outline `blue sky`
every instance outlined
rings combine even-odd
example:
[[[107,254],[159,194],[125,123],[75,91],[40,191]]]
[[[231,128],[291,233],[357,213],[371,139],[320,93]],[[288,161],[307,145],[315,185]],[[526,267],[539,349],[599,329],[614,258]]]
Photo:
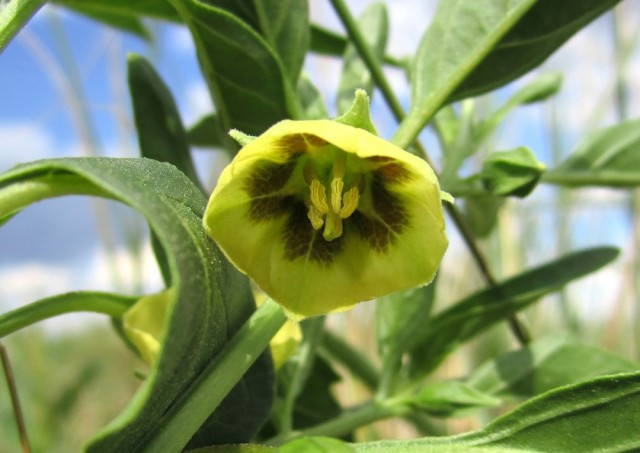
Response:
[[[133,52],[144,54],[156,67],[173,92],[185,123],[189,125],[212,108],[199,71],[190,37],[182,27],[152,22],[155,40],[151,43],[113,30],[58,7],[45,6],[0,56],[0,173],[18,162],[57,156],[106,155],[118,157],[137,156],[135,131],[132,123],[126,83],[126,53]],[[77,288],[130,291],[160,289],[160,281],[146,242],[141,245],[137,262],[124,245],[128,239],[145,236],[144,225],[135,213],[109,202],[96,203],[86,198],[70,197],[40,203],[24,211],[0,230],[0,311],[49,295]],[[564,86],[554,105],[562,126],[559,140],[566,154],[589,129],[614,122],[609,96],[612,67],[610,16],[605,16],[575,37],[544,65],[543,71],[560,70],[565,74]],[[576,226],[571,241],[578,245],[613,243],[623,246],[628,242],[630,226],[620,192],[602,190],[581,192],[586,201],[600,200],[599,216],[606,215],[606,223],[593,223],[594,211],[576,212],[572,225]],[[550,164],[549,105],[520,108],[500,130],[494,142],[495,150],[525,145],[533,149],[541,160]],[[391,29],[389,53],[400,56],[412,53],[433,10],[434,2],[395,1],[390,3]],[[308,58],[306,68],[325,94],[331,109],[341,66],[335,59]],[[632,118],[640,114],[640,79],[630,75],[640,73],[640,57],[636,51],[627,69]],[[209,152],[196,151],[200,172],[209,182],[224,161]],[[313,19],[339,30],[329,2],[311,1]],[[384,137],[392,134],[394,123],[378,97],[374,99],[375,121]],[[556,192],[545,188],[523,204],[525,209],[539,209],[554,202]],[[108,235],[118,245],[107,253],[95,212],[106,210],[110,219]],[[640,14],[624,4],[623,31],[629,34],[636,30]],[[541,241],[540,250],[525,260],[541,261],[553,258],[557,243]],[[402,76],[397,70],[390,75],[399,95],[408,100],[408,92]],[[498,97],[502,99],[533,78],[532,74],[501,90]],[[370,2],[362,0],[349,2],[357,14]],[[81,89],[73,93],[74,80],[68,76],[76,71],[81,81]],[[454,243],[448,257],[463,253],[460,244]],[[84,126],[79,128],[74,112],[84,112]],[[80,94],[82,105],[74,108],[70,99]],[[82,139],[87,132],[95,135],[93,140]],[[487,106],[496,101],[484,101]]]

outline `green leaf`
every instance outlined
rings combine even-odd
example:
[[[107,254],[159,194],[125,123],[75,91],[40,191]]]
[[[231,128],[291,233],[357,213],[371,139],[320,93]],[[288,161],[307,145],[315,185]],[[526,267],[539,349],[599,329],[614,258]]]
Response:
[[[477,124],[474,131],[474,141],[478,147],[485,139],[491,135],[513,109],[521,105],[526,104],[543,101],[557,93],[560,89],[562,84],[562,75],[558,73],[541,74],[531,82],[526,85],[509,98],[506,103],[499,108],[488,117]]]
[[[483,392],[500,396],[531,397],[560,386],[572,384],[601,375],[635,371],[639,368],[637,364],[593,346],[585,344],[567,336],[554,335],[542,338],[519,350],[508,352],[474,370],[466,381],[468,385]]]
[[[189,143],[193,146],[197,147],[212,148],[223,148],[226,140],[226,133],[222,129],[217,115],[212,113],[201,118],[194,124],[190,127],[187,133]]]
[[[542,181],[548,183],[573,187],[588,186],[630,187],[640,185],[640,119],[628,121],[591,133],[578,145],[573,153],[564,161],[544,175]]]
[[[352,453],[357,451],[348,444],[337,439],[326,437],[307,437],[290,441],[278,449],[279,453]]]
[[[348,40],[344,35],[335,32],[317,24],[310,24],[311,38],[309,48],[310,51],[320,54],[341,57],[343,54],[348,44]],[[389,55],[384,55],[384,63],[390,65],[401,68],[404,70],[407,64],[406,60],[399,59]]]
[[[54,3],[57,3],[105,24],[120,30],[138,35],[144,38],[149,38],[150,34],[142,21],[143,17],[148,17],[176,22],[180,20],[175,11],[168,2],[163,2],[144,0],[114,0],[110,1],[100,0],[58,0]]]
[[[526,271],[499,284],[494,288],[490,288],[474,293],[433,317],[431,323],[421,332],[416,334],[411,349],[411,371],[413,375],[421,375],[430,371],[443,360],[446,355],[458,346],[494,324],[505,319],[534,302],[544,295],[559,289],[571,281],[593,272],[612,261],[618,254],[618,250],[611,247],[598,247],[568,254],[545,265]]]
[[[378,299],[376,303],[376,324],[378,347],[379,351],[383,357],[389,355],[394,356],[407,350],[413,344],[413,339],[417,332],[424,330],[430,322],[435,293],[436,281],[428,285],[404,291],[396,292]]]
[[[458,436],[434,437],[404,441],[383,441],[352,444],[356,451],[371,453],[404,453],[485,452],[569,452],[636,451],[640,448],[640,409],[640,372],[602,377],[554,390],[527,401],[515,410],[501,417],[483,429]]]
[[[339,114],[344,114],[351,107],[355,91],[361,89],[367,92],[371,97],[374,87],[374,82],[372,76],[353,45],[349,44],[345,50],[343,60],[343,69],[338,89],[337,104]],[[384,56],[388,35],[389,22],[387,10],[384,4],[374,3],[365,9],[358,21],[359,28],[367,31],[365,37],[366,41],[375,55],[381,62]]]
[[[257,1],[235,0],[208,0],[206,4],[225,10],[244,22],[261,36],[278,57],[286,73],[288,74],[291,86],[295,86],[298,80],[310,41],[309,8],[307,0],[261,0]]]
[[[443,381],[430,384],[426,386],[415,396],[408,400],[408,403],[416,406],[434,416],[445,417],[453,417],[467,415],[468,412],[483,408],[492,407],[500,404],[500,400],[469,385],[458,381]]]
[[[192,160],[185,130],[171,93],[153,67],[144,57],[132,54],[128,56],[128,79],[140,149],[142,156],[162,162],[167,162],[172,164],[189,177],[194,184],[200,185],[197,173]]]
[[[294,118],[298,116],[293,89],[279,59],[267,42],[248,25],[237,17],[222,9],[194,0],[171,0],[193,35],[200,64],[214,101],[217,113],[223,130],[238,129],[250,135],[258,135],[275,123],[286,118]]]
[[[621,0],[588,0],[572,1],[538,0],[508,33],[501,38],[498,42],[449,97],[449,101],[475,96],[490,91],[515,79],[539,65],[571,37],[597,17],[617,4]]]
[[[528,148],[524,147],[520,147],[512,150],[492,153],[484,161],[480,177],[485,188],[494,195],[503,196],[513,195],[519,197],[524,197],[530,193],[535,187],[546,166],[537,160],[535,154]]]
[[[310,31],[310,50],[316,53],[327,55],[342,56],[348,44],[348,42],[345,36],[317,24],[311,24]]]
[[[279,57],[288,75],[292,86],[296,86],[308,48],[310,40],[309,17],[309,8],[307,0],[263,0],[257,2],[253,2],[259,22],[260,30],[262,35],[275,51]]]
[[[274,382],[275,378],[270,354],[268,352],[260,355],[256,361],[249,370],[233,388],[189,442],[186,448],[194,448],[214,445],[237,444],[247,442],[254,437],[265,421],[264,408],[270,408],[274,398]]]
[[[146,159],[77,158],[46,160],[19,166],[0,176],[0,217],[17,211],[36,201],[54,196],[86,194],[106,197],[121,201],[135,209],[146,217],[167,256],[175,296],[170,317],[166,322],[161,351],[154,367],[126,409],[92,441],[89,451],[131,451],[140,447],[146,434],[156,428],[166,412],[197,378],[200,372],[218,353],[254,310],[253,300],[247,279],[234,269],[204,232],[202,220],[206,202],[201,192],[174,166]],[[247,417],[265,417],[270,406],[259,404]]]
[[[506,2],[502,0],[447,0],[440,2],[434,18],[422,38],[417,51],[411,73],[412,87],[411,108],[396,133],[394,142],[404,147],[412,143],[422,129],[474,67],[480,63],[486,55],[496,44],[523,16],[536,2],[535,0],[515,0]]]

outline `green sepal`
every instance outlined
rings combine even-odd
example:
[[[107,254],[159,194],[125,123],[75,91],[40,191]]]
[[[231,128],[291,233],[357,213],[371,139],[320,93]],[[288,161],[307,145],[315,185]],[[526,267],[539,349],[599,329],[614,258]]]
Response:
[[[370,115],[370,100],[366,91],[361,89],[355,90],[354,100],[348,110],[342,115],[334,119],[336,122],[365,130],[375,135],[378,135]]]

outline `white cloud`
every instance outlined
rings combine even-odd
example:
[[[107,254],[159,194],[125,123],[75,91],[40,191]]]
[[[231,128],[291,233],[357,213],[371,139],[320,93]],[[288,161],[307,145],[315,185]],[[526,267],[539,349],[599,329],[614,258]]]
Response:
[[[0,123],[0,172],[3,172],[18,163],[42,158],[51,157],[51,153],[54,148],[54,141],[49,131],[35,122],[23,122],[17,121],[15,122]]]
[[[80,259],[56,265],[49,265],[33,262],[0,268],[0,314],[43,298],[75,290],[91,290],[130,294],[146,294],[162,290],[163,283],[150,246],[146,245],[141,252],[139,263],[127,249],[119,249],[111,256],[102,249],[97,248],[90,258]],[[92,322],[105,320],[105,315],[85,313],[73,313],[47,320],[43,325],[47,331],[51,333],[67,331],[71,328],[81,328]],[[113,268],[117,271],[114,279]]]
[[[186,102],[183,109],[182,114],[185,124],[189,126],[198,120],[203,116],[210,113],[214,110],[211,98],[206,84],[202,80],[198,80],[191,83],[186,87],[185,92]]]

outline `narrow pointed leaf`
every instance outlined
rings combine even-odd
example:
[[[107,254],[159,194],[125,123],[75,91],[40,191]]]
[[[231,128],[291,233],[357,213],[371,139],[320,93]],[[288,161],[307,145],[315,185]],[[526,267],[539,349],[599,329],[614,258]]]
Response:
[[[630,361],[594,346],[579,342],[566,336],[549,336],[536,341],[529,345],[516,351],[511,351],[477,368],[466,380],[467,384],[483,392],[501,396],[531,397],[560,386],[572,384],[601,375],[635,371],[639,368],[638,364]]]
[[[410,110],[395,136],[403,136],[403,145],[409,145],[436,112],[450,96],[454,90],[482,60],[499,41],[523,16],[536,0],[445,0],[440,3],[434,18],[422,38],[416,54],[412,70],[412,96]]]
[[[404,441],[383,441],[352,444],[356,451],[371,453],[392,453],[497,452],[590,452],[613,451],[637,451],[640,447],[640,432],[637,428],[640,423],[640,372],[607,376],[560,388],[527,401],[515,410],[501,417],[481,430],[457,436],[433,437]]]
[[[587,0],[573,1],[537,0],[534,5],[521,19],[491,50],[456,89],[449,100],[456,100],[481,94],[506,84],[538,66],[570,38],[593,20],[620,2],[622,0]]]
[[[416,334],[412,348],[412,373],[418,375],[430,371],[450,352],[464,342],[496,323],[505,319],[539,299],[544,295],[557,290],[571,281],[593,272],[612,261],[618,254],[618,250],[610,247],[600,247],[572,253],[547,264],[527,271],[498,284],[495,288],[486,289],[473,294],[433,317],[428,327],[420,334]]]
[[[581,142],[570,156],[556,167],[543,175],[543,182],[574,187],[585,186],[631,187],[640,185],[640,120],[636,119],[597,131],[589,135]]]

